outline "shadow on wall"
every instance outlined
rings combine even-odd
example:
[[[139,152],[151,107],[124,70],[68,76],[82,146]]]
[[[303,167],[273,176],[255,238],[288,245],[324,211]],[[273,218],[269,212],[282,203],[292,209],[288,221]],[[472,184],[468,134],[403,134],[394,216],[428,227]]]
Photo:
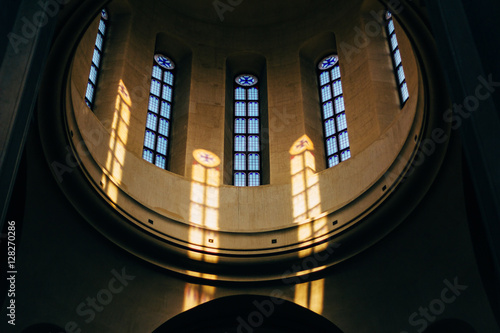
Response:
[[[62,328],[58,326],[52,324],[46,323],[40,323],[38,324],[32,325],[22,330],[22,333],[62,333],[66,331]]]
[[[463,321],[455,319],[445,319],[436,322],[429,326],[423,333],[476,333],[473,327],[467,323]]]
[[[325,318],[305,308],[286,300],[270,296],[248,295],[240,295],[219,298],[208,302],[180,314],[167,321],[152,333],[188,332],[195,333],[232,333],[236,332],[269,333],[343,333],[339,328]]]

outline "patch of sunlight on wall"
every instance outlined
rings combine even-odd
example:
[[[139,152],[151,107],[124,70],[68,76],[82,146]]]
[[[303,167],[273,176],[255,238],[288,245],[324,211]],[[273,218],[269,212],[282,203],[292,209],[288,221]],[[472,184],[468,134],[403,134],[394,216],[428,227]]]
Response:
[[[217,257],[218,239],[210,229],[217,230],[219,225],[219,213],[220,161],[219,157],[211,152],[203,149],[198,149],[193,152],[194,160],[192,170],[189,222],[197,224],[189,228],[189,247],[195,251],[189,251],[188,254],[190,258],[211,263],[217,263]],[[210,255],[211,251],[215,255]]]
[[[315,217],[321,213],[321,203],[319,185],[319,178],[315,171],[315,159],[313,153],[314,147],[311,140],[305,134],[293,144],[289,151],[291,156],[290,165],[292,193],[293,221],[294,223],[302,222]]]
[[[199,285],[187,283],[186,282],[184,290],[184,294],[183,311],[186,311],[208,301],[213,300],[215,295],[216,287],[212,286],[204,285]]]
[[[297,240],[303,244],[308,245],[306,241],[311,240],[316,236],[327,230],[326,218],[321,217],[321,200],[318,174],[315,171],[315,158],[313,154],[314,148],[313,143],[307,135],[304,135],[293,144],[289,152],[291,156],[290,164],[292,195],[293,222],[298,223],[315,220],[312,224],[308,223],[300,225],[298,231]],[[328,244],[324,244],[313,248],[307,248],[299,251],[299,257],[303,258],[310,255],[314,252],[318,252],[325,249]]]
[[[321,315],[323,311],[324,301],[324,279],[320,279],[322,280],[317,280],[300,284],[295,285],[295,289],[294,302],[297,304],[307,308]]]
[[[118,88],[110,136],[110,140],[108,144],[108,152],[105,165],[105,172],[101,179],[104,191],[113,202],[117,204],[118,196],[118,190],[116,186],[121,185],[123,173],[123,168],[125,164],[126,148],[128,137],[131,114],[130,110],[132,103],[130,96],[124,82],[120,80]],[[107,181],[106,174],[107,174],[114,184],[112,184]]]

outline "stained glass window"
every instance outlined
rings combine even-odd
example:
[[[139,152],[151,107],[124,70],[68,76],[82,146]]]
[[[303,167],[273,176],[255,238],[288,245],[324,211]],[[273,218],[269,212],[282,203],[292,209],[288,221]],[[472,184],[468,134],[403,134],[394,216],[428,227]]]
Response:
[[[85,102],[89,108],[93,110],[94,106],[96,89],[99,73],[101,66],[106,31],[108,27],[108,14],[106,10],[102,8],[100,15],[100,20],[93,52],[91,66],[87,86],[85,97]]]
[[[145,139],[144,138],[143,158],[147,161],[163,169],[167,168],[171,122],[171,111],[173,98],[174,82],[174,63],[170,58],[157,53],[154,57],[148,107],[149,112],[147,113]]]
[[[260,173],[261,168],[260,147],[260,125],[259,96],[258,77],[248,74],[243,74],[235,77],[234,94],[234,145],[233,149],[234,153],[233,181],[235,186],[256,186],[260,185]]]
[[[347,160],[350,156],[349,140],[347,133],[347,125],[343,93],[339,63],[339,59],[337,55],[331,55],[326,57],[318,63],[318,72],[319,92],[321,104],[325,142],[325,148],[327,160],[327,167],[333,167],[342,161]]]
[[[390,11],[387,11],[385,16],[386,24],[386,30],[388,39],[393,62],[394,70],[400,98],[401,106],[405,104],[409,97],[409,94],[405,76],[401,59],[401,56],[396,35],[394,22]]]

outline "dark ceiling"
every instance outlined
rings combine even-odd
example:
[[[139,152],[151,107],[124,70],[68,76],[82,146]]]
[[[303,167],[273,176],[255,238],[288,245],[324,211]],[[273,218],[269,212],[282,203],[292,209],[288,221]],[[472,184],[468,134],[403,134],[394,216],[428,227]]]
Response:
[[[329,5],[333,0],[164,0],[165,5],[182,14],[204,22],[215,24],[221,24],[235,26],[254,26],[259,25],[263,26],[293,20],[308,12],[317,11],[321,11],[321,8]]]

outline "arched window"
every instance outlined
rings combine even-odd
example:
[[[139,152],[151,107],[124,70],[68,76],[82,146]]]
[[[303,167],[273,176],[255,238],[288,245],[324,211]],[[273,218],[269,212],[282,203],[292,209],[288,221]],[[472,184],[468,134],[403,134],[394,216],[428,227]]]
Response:
[[[320,101],[321,101],[325,143],[325,150],[327,158],[327,168],[332,167],[351,157],[348,134],[343,93],[339,63],[339,59],[337,55],[329,55],[319,62],[318,67],[318,73],[320,92]]]
[[[248,74],[244,74],[236,77],[234,87],[234,137],[233,160],[234,164],[233,169],[233,181],[235,186],[257,186],[261,184],[260,126],[260,117],[259,96],[258,77]]]
[[[391,12],[387,10],[385,17],[386,23],[386,27],[387,35],[392,56],[392,59],[397,82],[401,105],[402,106],[405,104],[409,97],[409,93],[403,68],[401,56],[396,35],[394,23]]]
[[[101,64],[102,60],[103,50],[106,32],[108,28],[108,14],[106,10],[102,8],[101,15],[96,40],[92,58],[92,62],[88,80],[87,88],[85,96],[85,101],[88,107],[93,110],[95,98],[95,94],[98,77]]]
[[[160,54],[156,54],[154,58],[148,108],[144,143],[143,154],[143,158],[149,162],[163,169],[167,168],[168,155],[170,134],[174,79],[174,75],[173,71],[175,67],[174,62],[169,58]]]

